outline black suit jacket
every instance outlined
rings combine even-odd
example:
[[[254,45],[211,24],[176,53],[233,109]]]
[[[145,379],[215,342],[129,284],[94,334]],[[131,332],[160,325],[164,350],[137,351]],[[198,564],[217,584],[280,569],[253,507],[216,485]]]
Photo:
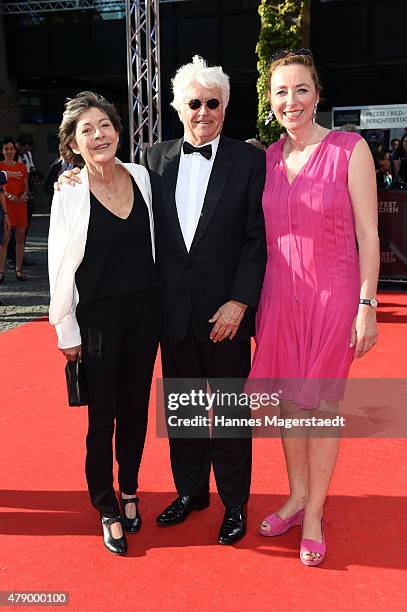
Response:
[[[247,338],[254,334],[254,317],[260,295],[267,257],[264,221],[262,206],[262,194],[265,177],[265,153],[249,144],[221,136],[208,185],[198,226],[189,253],[185,245],[177,213],[175,195],[182,139],[159,143],[147,149],[143,157],[143,163],[149,171],[153,189],[153,200],[156,234],[157,260],[163,284],[164,314],[164,331],[170,342],[180,342],[185,338],[190,321],[198,340],[209,341],[209,335],[213,326],[208,321],[222,304],[230,300],[236,300],[249,306],[241,323],[236,338]]]

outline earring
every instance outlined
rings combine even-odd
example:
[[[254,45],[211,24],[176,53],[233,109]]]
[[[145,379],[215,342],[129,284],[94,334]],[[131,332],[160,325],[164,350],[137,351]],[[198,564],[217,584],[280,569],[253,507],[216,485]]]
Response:
[[[270,111],[267,115],[264,122],[265,126],[266,126],[273,121],[274,118],[274,114],[273,110],[270,110]]]
[[[317,110],[318,106],[317,102],[314,106],[314,108],[312,118],[312,123],[315,123],[316,119]]]

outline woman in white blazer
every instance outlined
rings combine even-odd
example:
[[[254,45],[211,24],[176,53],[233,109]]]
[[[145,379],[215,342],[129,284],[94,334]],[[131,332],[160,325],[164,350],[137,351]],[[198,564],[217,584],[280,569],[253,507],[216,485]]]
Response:
[[[153,368],[157,350],[161,322],[159,281],[155,263],[154,232],[150,180],[147,172],[142,166],[122,163],[115,157],[122,125],[114,106],[94,92],[82,92],[67,102],[59,132],[64,161],[83,166],[80,175],[83,182],[72,189],[67,184],[54,194],[51,213],[48,250],[51,299],[49,317],[57,332],[59,348],[69,360],[82,359],[88,387],[88,407],[89,423],[87,436],[86,475],[91,501],[101,515],[104,543],[107,549],[116,554],[127,553],[126,531],[132,533],[140,530],[141,520],[136,493],[138,484],[137,479],[146,434],[149,397]],[[120,494],[118,501],[113,486],[113,458],[112,439],[114,430]]]

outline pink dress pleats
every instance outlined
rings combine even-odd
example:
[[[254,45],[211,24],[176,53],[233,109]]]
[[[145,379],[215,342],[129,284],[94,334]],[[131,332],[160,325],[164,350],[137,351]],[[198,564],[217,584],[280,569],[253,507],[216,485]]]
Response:
[[[263,202],[266,227],[268,256],[264,282],[256,320],[256,348],[250,379],[289,379],[297,381],[283,398],[293,400],[305,408],[316,407],[321,400],[333,401],[340,399],[341,391],[338,386],[323,384],[327,379],[346,380],[353,357],[354,350],[349,347],[352,323],[358,309],[360,286],[359,264],[355,236],[354,216],[347,184],[349,162],[353,149],[361,137],[354,133],[330,131],[323,139],[290,185],[282,155],[284,139],[272,144],[267,151],[267,171]]]

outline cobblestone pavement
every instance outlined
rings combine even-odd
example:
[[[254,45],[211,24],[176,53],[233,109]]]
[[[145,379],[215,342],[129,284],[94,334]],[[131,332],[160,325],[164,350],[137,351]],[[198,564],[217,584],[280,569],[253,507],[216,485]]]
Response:
[[[49,290],[47,266],[47,241],[49,222],[49,208],[41,206],[36,209],[33,216],[26,247],[26,258],[35,265],[25,267],[24,271],[28,279],[26,282],[17,281],[14,270],[6,269],[5,281],[0,286],[0,332],[2,332],[37,318],[47,316],[49,303]]]

